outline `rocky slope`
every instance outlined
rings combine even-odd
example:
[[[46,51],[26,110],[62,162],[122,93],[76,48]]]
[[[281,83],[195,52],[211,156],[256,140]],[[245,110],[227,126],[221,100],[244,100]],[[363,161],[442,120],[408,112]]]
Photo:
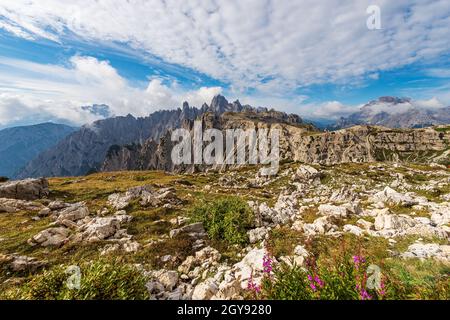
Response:
[[[386,283],[386,299],[445,299],[450,293],[448,282],[450,218],[450,171],[445,166],[377,163],[370,164],[318,165],[311,166],[297,163],[285,163],[277,176],[261,179],[255,167],[216,174],[175,175],[152,171],[101,173],[82,178],[50,178],[47,198],[34,201],[0,199],[0,293],[2,298],[35,298],[45,291],[50,298],[58,295],[57,289],[42,283],[42,270],[61,271],[57,279],[67,279],[62,266],[81,265],[83,274],[87,272],[85,264],[97,261],[117,261],[139,271],[146,279],[145,287],[151,299],[174,300],[242,299],[251,297],[254,289],[259,287],[263,278],[269,276],[274,282],[273,269],[282,263],[309,268],[309,262],[328,260],[346,256],[355,261],[358,257],[378,266]],[[191,221],[192,209],[202,204],[236,197],[247,203],[252,213],[251,225],[243,231],[247,236],[243,245],[231,245],[222,239],[212,239],[205,224]],[[120,288],[121,292],[136,292],[133,284],[124,274],[119,281],[103,285]],[[342,295],[342,285],[349,285],[345,291],[355,290],[354,283],[340,283],[335,289],[330,282],[325,282],[325,289]],[[91,278],[102,288],[101,270]],[[255,298],[266,299],[266,292],[262,291]],[[309,289],[308,282],[304,283],[301,292]],[[336,294],[333,299],[344,298]],[[29,295],[35,285],[37,290]]]
[[[36,124],[38,125],[16,127],[4,129],[0,131],[0,176],[12,177],[20,169],[42,152],[54,146],[60,141],[77,129],[66,125],[50,123]]]
[[[336,124],[329,126],[329,129],[334,130],[359,125],[374,125],[383,126],[391,128],[418,128],[436,125],[450,124],[450,107],[438,108],[428,108],[415,106],[411,100],[407,98],[385,97],[381,97],[377,100],[372,101],[365,105],[357,112],[339,120]]]

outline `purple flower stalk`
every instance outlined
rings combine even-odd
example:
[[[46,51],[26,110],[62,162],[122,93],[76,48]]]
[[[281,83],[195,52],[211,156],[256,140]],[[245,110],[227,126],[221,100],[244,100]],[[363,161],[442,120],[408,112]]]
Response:
[[[353,259],[356,269],[358,269],[360,265],[361,264],[366,262],[365,258],[361,256],[356,255],[352,257],[354,258]]]
[[[261,292],[261,287],[255,284],[253,280],[253,276],[251,276],[250,280],[249,280],[247,285],[247,289],[256,293],[257,294]]]
[[[270,274],[272,271],[273,270],[273,266],[272,265],[273,261],[269,255],[267,253],[263,258],[263,272],[267,274]]]
[[[364,300],[371,300],[372,298],[372,296],[364,289],[362,289],[360,293],[361,299]]]

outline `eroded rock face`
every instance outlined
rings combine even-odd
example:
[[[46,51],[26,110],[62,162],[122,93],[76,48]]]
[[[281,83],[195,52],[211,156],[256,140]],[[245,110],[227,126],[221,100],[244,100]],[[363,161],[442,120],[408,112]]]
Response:
[[[39,179],[28,179],[15,181],[11,181],[5,182],[0,184],[0,198],[18,199],[25,200],[34,200],[42,198],[49,194],[48,181],[44,178]]]

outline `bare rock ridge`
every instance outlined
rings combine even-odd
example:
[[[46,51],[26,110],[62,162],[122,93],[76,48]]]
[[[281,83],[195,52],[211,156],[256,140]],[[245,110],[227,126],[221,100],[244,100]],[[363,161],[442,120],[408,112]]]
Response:
[[[412,129],[391,129],[383,127],[369,126],[358,126],[333,132],[319,132],[312,127],[284,117],[282,114],[268,116],[268,112],[262,112],[257,114],[245,113],[225,113],[221,115],[206,113],[201,118],[204,128],[233,129],[266,128],[270,130],[275,128],[281,130],[280,145],[280,154],[281,160],[286,160],[328,165],[351,162],[364,162],[387,161],[399,162],[405,160],[412,162],[441,162],[446,164],[449,160],[450,132],[436,128]],[[212,168],[207,166],[193,165],[174,166],[171,160],[171,151],[173,147],[170,131],[158,142],[150,139],[142,145],[116,146],[110,149],[102,167],[102,171],[141,170],[160,170],[180,172],[188,172],[201,171]],[[185,128],[192,130],[192,122],[185,122]],[[270,120],[264,120],[267,116]]]
[[[230,104],[223,96],[219,95],[214,98],[209,106],[205,104],[200,108],[190,107],[186,101],[182,107],[175,110],[164,110],[155,112],[147,117],[141,118],[136,118],[130,115],[123,117],[116,117],[97,121],[90,125],[86,125],[64,139],[54,147],[42,153],[35,159],[28,163],[24,169],[14,177],[20,179],[31,177],[50,176],[77,176],[100,170],[101,166],[111,147],[136,144],[143,144],[149,139],[157,141],[166,134],[168,130],[179,127],[186,121],[191,121],[196,119],[207,112],[211,112],[219,115],[226,112],[250,112],[254,114],[268,112],[279,114],[279,117],[301,122],[299,116],[290,116],[280,112],[270,111],[265,108],[254,108],[247,105],[243,106],[238,100]]]
[[[209,167],[199,165],[195,166],[189,165],[175,166],[171,160],[171,152],[175,143],[171,142],[171,131],[168,131],[158,142],[151,138],[141,145],[134,144],[125,146],[112,146],[109,150],[101,169],[103,171],[140,170],[158,170],[182,172],[193,172],[197,170],[205,170]],[[217,113],[207,112],[200,117],[204,129],[214,128],[219,130],[234,129],[243,129],[278,128],[287,133],[282,138],[286,147],[283,151],[288,152],[286,159],[290,157],[290,147],[285,139],[292,135],[299,135],[309,132],[317,132],[313,125],[303,124],[301,118],[295,115],[288,115],[284,113],[265,109],[260,109],[257,113],[253,110],[249,111]],[[192,132],[194,123],[192,120],[187,120],[181,125]],[[222,111],[227,109],[220,108]]]

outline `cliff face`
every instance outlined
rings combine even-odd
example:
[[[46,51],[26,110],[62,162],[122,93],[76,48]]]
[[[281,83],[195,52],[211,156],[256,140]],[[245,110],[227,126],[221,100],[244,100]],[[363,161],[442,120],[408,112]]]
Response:
[[[408,160],[422,162],[445,161],[445,155],[441,157],[450,147],[450,132],[439,131],[434,128],[399,130],[394,130],[382,127],[366,126],[356,126],[354,127],[333,132],[327,132],[316,135],[303,136],[299,137],[292,137],[293,149],[295,149],[292,160],[308,163],[317,163],[329,165],[340,163],[351,162],[394,161]]]
[[[332,132],[319,132],[313,127],[301,124],[281,115],[270,115],[266,112],[257,114],[258,113],[226,113],[220,116],[209,113],[202,115],[203,128],[230,129],[277,129],[281,131],[280,142],[280,160],[287,160],[328,165],[351,162],[398,161],[404,160],[422,162],[449,162],[450,131],[443,129],[435,128],[395,130],[382,127],[368,126],[357,126]],[[208,170],[215,167],[201,165],[193,166],[174,166],[170,160],[173,144],[170,140],[171,136],[169,131],[157,144],[153,139],[141,145],[118,147],[111,149],[102,166],[102,171],[139,170],[160,170],[180,172],[188,172]],[[184,127],[192,131],[193,121],[186,121]]]
[[[114,146],[109,150],[102,167],[102,171],[143,170],[160,170],[180,172],[191,172],[199,170],[207,170],[211,166],[199,165],[187,165],[175,166],[171,160],[171,153],[175,144],[171,140],[171,131],[168,131],[157,143],[154,139],[150,139],[141,145]],[[310,125],[302,124],[301,118],[280,112],[272,111],[247,111],[245,112],[235,113],[227,112],[220,115],[216,113],[206,113],[198,119],[201,120],[203,129],[215,128],[220,130],[235,129],[240,129],[245,130],[254,128],[257,130],[265,128],[269,129],[274,128],[279,129],[286,133],[280,137],[280,144],[285,146],[281,148],[287,159],[293,151],[289,151],[291,147],[286,139],[293,135],[301,135],[307,132],[316,132],[316,129]],[[194,121],[190,120],[183,121],[182,127],[188,130],[193,134],[193,129]]]

